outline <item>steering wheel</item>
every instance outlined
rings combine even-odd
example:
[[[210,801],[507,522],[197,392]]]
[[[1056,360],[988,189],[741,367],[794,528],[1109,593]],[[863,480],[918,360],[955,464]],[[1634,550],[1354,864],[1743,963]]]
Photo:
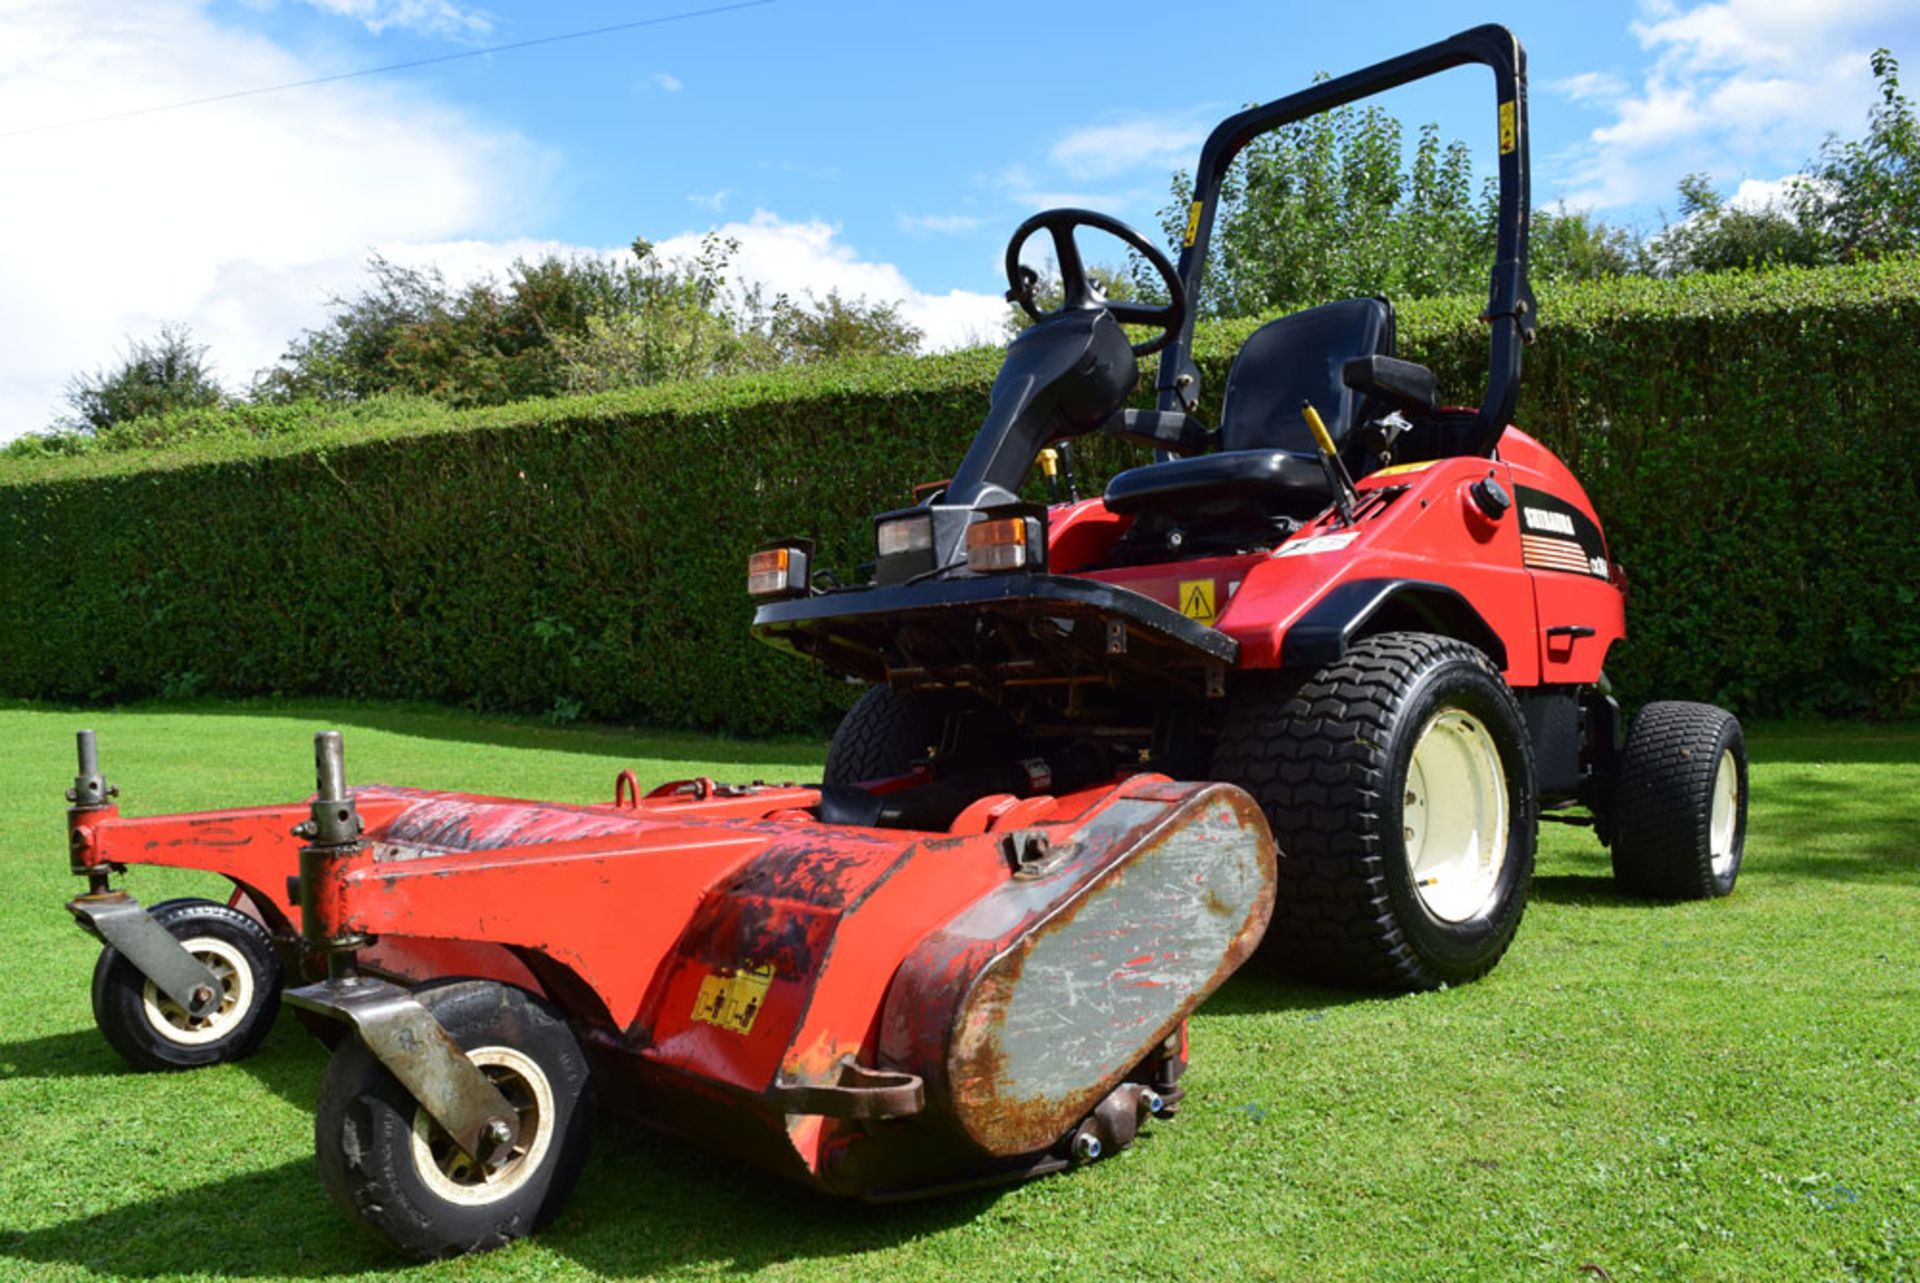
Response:
[[[1006,296],[1037,322],[1070,310],[1104,308],[1120,323],[1159,326],[1163,333],[1131,347],[1137,356],[1145,356],[1163,349],[1173,341],[1187,315],[1186,291],[1172,263],[1160,249],[1133,228],[1109,216],[1085,209],[1058,208],[1033,215],[1017,227],[1006,249],[1005,268],[1010,287]],[[1073,235],[1077,226],[1090,226],[1115,236],[1145,258],[1159,274],[1170,301],[1159,306],[1104,299],[1090,280]],[[1043,313],[1035,306],[1034,293],[1040,279],[1035,271],[1019,262],[1019,252],[1033,233],[1043,228],[1050,234],[1062,280],[1063,304],[1056,311]]]

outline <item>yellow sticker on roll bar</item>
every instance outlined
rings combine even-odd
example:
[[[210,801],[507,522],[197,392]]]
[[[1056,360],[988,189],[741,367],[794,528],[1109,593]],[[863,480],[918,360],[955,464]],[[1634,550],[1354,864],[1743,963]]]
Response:
[[[1203,202],[1196,200],[1190,206],[1184,235],[1183,246],[1192,247],[1196,241],[1203,210]]]
[[[1516,100],[1507,100],[1498,105],[1498,124],[1499,154],[1505,155],[1515,151],[1517,143]]]

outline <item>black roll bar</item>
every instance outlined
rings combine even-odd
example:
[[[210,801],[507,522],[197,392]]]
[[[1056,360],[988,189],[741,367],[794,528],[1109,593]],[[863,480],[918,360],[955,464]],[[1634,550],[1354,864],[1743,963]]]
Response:
[[[1198,372],[1189,355],[1199,291],[1221,184],[1236,155],[1259,135],[1311,116],[1462,65],[1481,63],[1492,69],[1495,81],[1499,154],[1496,248],[1485,320],[1490,326],[1488,381],[1475,424],[1473,443],[1475,453],[1490,454],[1513,414],[1519,388],[1522,346],[1533,340],[1538,309],[1528,283],[1529,175],[1525,54],[1516,37],[1504,26],[1488,24],[1234,115],[1213,128],[1202,149],[1177,268],[1190,298],[1186,316],[1173,342],[1162,354],[1156,386],[1161,410],[1185,409],[1183,375],[1197,388]]]

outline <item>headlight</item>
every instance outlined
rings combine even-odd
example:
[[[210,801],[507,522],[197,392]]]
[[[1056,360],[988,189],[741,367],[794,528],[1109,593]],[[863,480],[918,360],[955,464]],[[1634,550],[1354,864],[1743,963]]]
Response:
[[[930,514],[919,514],[881,522],[877,528],[876,542],[878,557],[886,558],[907,553],[932,550],[933,542],[933,526]]]

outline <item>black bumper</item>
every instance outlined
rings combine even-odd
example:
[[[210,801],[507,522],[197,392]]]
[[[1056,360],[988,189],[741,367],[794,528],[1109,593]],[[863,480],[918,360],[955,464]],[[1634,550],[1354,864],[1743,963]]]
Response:
[[[752,632],[765,643],[809,657],[835,673],[867,681],[912,685],[985,684],[1123,676],[1189,677],[1202,683],[1236,664],[1239,644],[1232,638],[1142,594],[1092,579],[1007,573],[841,592],[766,604],[756,611]]]

